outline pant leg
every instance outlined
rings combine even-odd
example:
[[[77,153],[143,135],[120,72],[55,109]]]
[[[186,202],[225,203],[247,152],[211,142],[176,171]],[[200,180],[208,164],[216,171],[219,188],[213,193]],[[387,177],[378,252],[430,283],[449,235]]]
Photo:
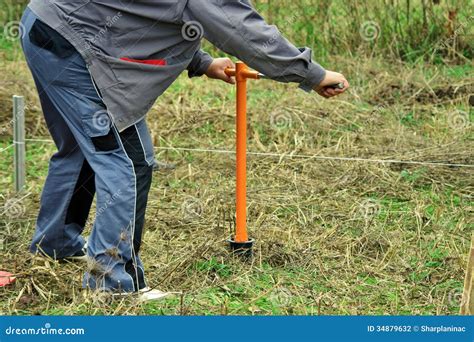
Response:
[[[50,159],[48,174],[42,193],[38,218],[30,249],[32,253],[40,252],[56,258],[62,258],[73,255],[82,249],[84,245],[84,239],[80,236],[84,228],[95,193],[94,173],[84,156],[74,136],[63,118],[48,95],[49,84],[44,75],[54,68],[54,64],[48,65],[46,60],[41,55],[42,49],[34,48],[26,35],[21,44],[28,52],[26,56],[34,77],[47,126],[58,150]],[[29,33],[36,18],[28,8],[23,17],[22,23]],[[59,84],[63,78],[57,77],[55,81]],[[38,59],[45,63],[37,63]]]
[[[64,120],[56,109],[39,81],[35,80],[37,86],[46,123],[59,151],[50,158],[48,173],[42,193],[40,204],[40,209],[37,221],[36,230],[31,243],[30,251],[34,253],[39,252],[55,258],[62,258],[73,255],[82,249],[84,245],[84,240],[81,235],[88,217],[95,191],[94,173],[81,151],[72,133]]]
[[[144,122],[140,122],[121,133],[115,132],[119,148],[102,161],[104,172],[96,172],[97,198],[97,211],[95,224],[88,241],[88,252],[91,262],[90,266],[84,277],[83,286],[95,289],[108,289],[124,291],[133,291],[146,287],[144,268],[139,256],[145,218],[145,212],[153,171],[153,150],[151,144],[143,145],[142,143],[148,135],[139,134],[138,126],[144,126]],[[131,276],[132,284],[127,280],[126,275]],[[146,155],[151,156],[148,162]],[[101,198],[102,193],[108,194]],[[91,161],[93,168],[95,163]]]
[[[96,201],[97,212],[88,247],[89,265],[84,277],[83,286],[95,289],[134,291],[146,286],[143,268],[138,255],[143,227],[147,196],[151,181],[153,156],[153,151],[150,138],[144,122],[140,122],[119,134],[111,121],[106,109],[95,89],[83,59],[76,53],[66,58],[60,58],[48,51],[31,44],[27,34],[23,40],[23,48],[33,74],[65,122],[95,175]],[[31,13],[25,13],[23,23],[27,33],[31,25]]]
[[[144,271],[143,265],[140,259],[139,254],[145,221],[145,216],[148,197],[152,179],[154,162],[154,154],[152,141],[145,121],[142,121],[120,133],[120,139],[126,152],[132,162],[136,180],[135,184],[136,190],[135,217],[135,224],[133,234],[134,258],[125,265],[128,272],[134,272],[135,268],[138,274],[137,279],[144,279],[143,275]],[[143,288],[147,285],[144,283],[139,284],[139,288]]]

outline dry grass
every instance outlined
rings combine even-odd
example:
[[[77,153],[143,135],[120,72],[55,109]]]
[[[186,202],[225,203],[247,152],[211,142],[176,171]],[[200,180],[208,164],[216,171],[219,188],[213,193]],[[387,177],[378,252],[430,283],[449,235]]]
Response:
[[[10,231],[0,262],[0,268],[12,271],[19,277],[15,287],[0,289],[0,313],[7,314],[306,314],[452,314],[457,312],[472,227],[472,169],[467,168],[329,161],[310,159],[248,156],[248,227],[257,242],[254,261],[245,263],[229,254],[225,242],[233,227],[234,195],[234,156],[226,154],[168,151],[157,151],[158,159],[177,163],[176,171],[155,173],[148,209],[142,256],[151,286],[166,290],[183,291],[183,296],[162,303],[142,305],[131,300],[107,303],[80,290],[83,267],[73,264],[63,265],[34,258],[26,252],[33,228],[41,185],[46,173],[48,156],[54,149],[49,145],[30,143],[28,148],[29,162],[28,197],[19,202],[21,215],[4,214],[0,224]],[[352,93],[337,100],[325,101],[298,91],[292,86],[261,82],[250,86],[249,133],[249,151],[295,153],[308,155],[349,156],[473,164],[472,126],[466,99],[473,93],[472,68],[467,68],[468,75],[455,76],[453,71],[424,66],[411,66],[374,60],[364,62],[335,60],[336,69],[343,69],[353,84]],[[148,119],[156,146],[175,146],[233,150],[233,90],[226,85],[201,79],[189,81],[183,77],[155,105]],[[32,86],[23,65],[7,66],[9,82],[0,84],[2,111],[9,112],[8,99],[13,92],[23,92],[29,100],[28,132],[30,137],[46,135]],[[1,183],[4,201],[14,196],[10,190],[11,165],[8,159],[2,163]],[[8,126],[8,118],[2,117],[2,127]]]

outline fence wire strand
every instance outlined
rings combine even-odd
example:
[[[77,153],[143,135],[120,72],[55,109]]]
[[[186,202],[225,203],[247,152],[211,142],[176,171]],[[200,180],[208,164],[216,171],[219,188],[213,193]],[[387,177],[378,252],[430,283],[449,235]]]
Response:
[[[2,149],[0,149],[0,153],[2,153],[13,147],[15,144],[12,144]]]
[[[474,164],[451,163],[431,161],[404,160],[390,159],[377,159],[354,157],[343,157],[312,155],[296,154],[292,152],[285,153],[255,152],[250,151],[246,154],[261,157],[272,157],[281,159],[288,158],[307,159],[329,161],[354,162],[376,163],[383,164],[405,164],[425,166],[442,167],[470,168],[474,168]],[[173,147],[171,146],[163,146],[161,147],[155,147],[156,150],[205,153],[226,154],[235,154],[236,152],[232,150],[198,148]],[[43,139],[24,139],[28,142],[53,143],[53,140]]]

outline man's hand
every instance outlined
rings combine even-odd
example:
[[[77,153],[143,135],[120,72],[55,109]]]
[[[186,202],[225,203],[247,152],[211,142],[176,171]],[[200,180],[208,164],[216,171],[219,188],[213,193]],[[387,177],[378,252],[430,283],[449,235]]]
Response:
[[[230,77],[226,75],[225,70],[227,68],[235,68],[235,64],[228,58],[215,58],[205,73],[209,78],[222,80],[230,84],[235,84],[235,81],[233,77]]]
[[[317,86],[314,89],[318,94],[326,98],[328,98],[339,95],[345,92],[349,88],[349,84],[345,77],[341,74],[336,72],[326,70],[326,75],[322,82]],[[329,87],[331,86],[339,84],[342,83],[344,87],[341,89],[336,89]]]

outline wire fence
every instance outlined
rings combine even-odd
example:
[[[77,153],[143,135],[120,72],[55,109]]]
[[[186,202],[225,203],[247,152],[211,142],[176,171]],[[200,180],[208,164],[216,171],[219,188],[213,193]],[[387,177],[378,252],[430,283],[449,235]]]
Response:
[[[460,168],[474,168],[474,164],[454,163],[449,163],[441,161],[431,161],[394,159],[386,158],[368,158],[345,156],[328,156],[316,154],[299,154],[294,151],[280,153],[247,151],[247,156],[268,157],[281,159],[305,159],[309,161],[315,160],[320,161],[350,162],[365,163],[390,164],[400,164],[424,166],[437,167]],[[23,97],[19,96],[14,96],[15,104],[13,114],[14,130],[13,143],[4,148],[0,149],[0,153],[3,153],[14,147],[14,156],[15,172],[14,176],[15,182],[15,187],[18,192],[24,187],[26,170],[25,154],[26,156],[25,143],[46,143],[51,144],[55,142],[50,139],[45,139],[25,138],[24,134],[25,130],[24,123],[24,105]],[[198,153],[227,154],[232,155],[237,151],[224,149],[165,146],[159,146],[154,148],[158,151],[172,151]]]
[[[281,160],[284,159],[304,159],[308,160],[346,162],[365,163],[388,164],[400,164],[437,167],[462,168],[474,168],[474,164],[450,163],[434,161],[407,160],[395,159],[383,159],[352,157],[327,156],[316,154],[300,154],[292,152],[277,153],[267,152],[256,152],[248,151],[247,155],[251,156],[277,158]],[[201,153],[222,154],[233,155],[237,152],[231,150],[204,148],[178,147],[172,146],[159,146],[154,149],[160,151],[173,151],[182,152]],[[19,142],[14,142],[8,146],[0,149],[0,153],[6,152],[11,148],[18,144],[24,144],[26,142],[54,144],[54,141],[50,139],[25,139],[25,142]]]
[[[262,152],[256,152],[248,151],[246,155],[250,155],[264,157],[273,157],[281,159],[287,158],[320,160],[330,161],[371,163],[388,164],[405,164],[425,166],[461,168],[474,168],[474,164],[450,163],[431,161],[405,160],[389,159],[377,159],[354,157],[348,157],[326,156],[315,154],[313,155],[297,154],[293,152],[280,153]],[[157,150],[187,152],[206,153],[223,154],[235,154],[236,152],[232,150],[228,150],[207,148],[192,148],[184,147],[160,146],[154,148]],[[47,143],[54,143],[54,141],[49,139],[25,139],[26,142]],[[0,153],[4,152],[15,145],[15,143],[0,150]]]

